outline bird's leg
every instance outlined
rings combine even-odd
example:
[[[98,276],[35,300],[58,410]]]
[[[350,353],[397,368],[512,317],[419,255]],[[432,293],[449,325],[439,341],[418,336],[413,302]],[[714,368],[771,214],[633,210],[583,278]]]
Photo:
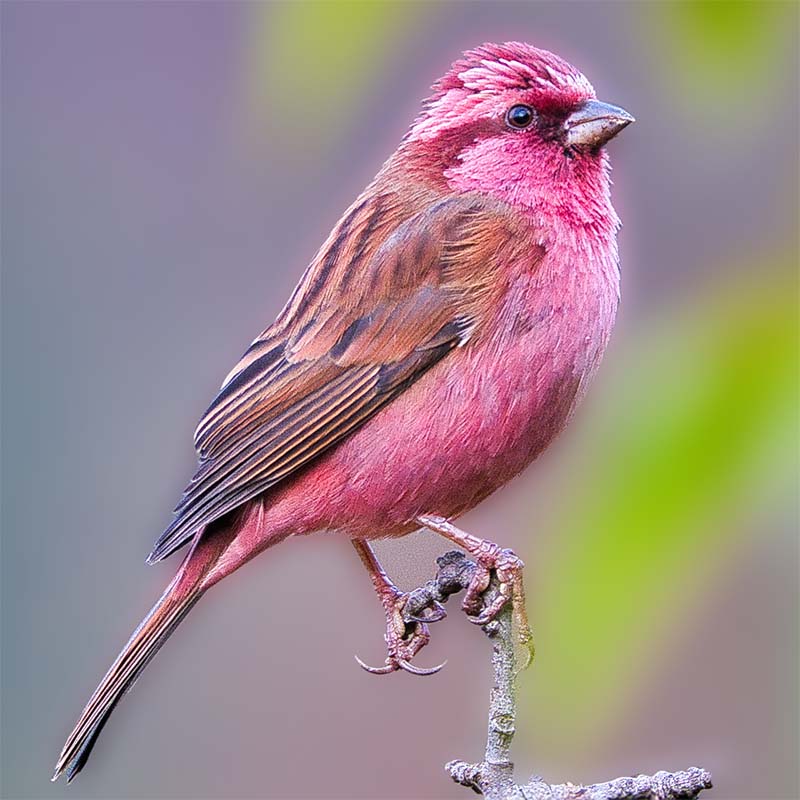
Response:
[[[367,671],[373,674],[386,674],[402,669],[415,675],[429,675],[439,671],[444,664],[428,669],[422,669],[411,665],[411,660],[430,640],[429,630],[423,618],[414,617],[407,622],[402,613],[409,595],[402,592],[392,583],[379,563],[373,550],[365,540],[353,538],[352,543],[361,560],[368,572],[385,612],[387,624],[385,637],[388,653],[384,667],[369,667],[356,656],[358,663]],[[427,621],[436,621],[442,618],[443,614],[429,617]]]
[[[452,541],[462,548],[475,560],[477,567],[462,602],[462,607],[474,624],[483,625],[492,620],[508,601],[512,602],[514,619],[520,643],[528,650],[527,666],[532,660],[534,654],[533,639],[527,617],[523,580],[523,562],[512,550],[500,548],[497,544],[481,539],[461,530],[444,518],[426,515],[416,518],[420,524]],[[482,596],[489,585],[492,569],[496,573],[499,583],[499,590],[491,603],[484,606]]]

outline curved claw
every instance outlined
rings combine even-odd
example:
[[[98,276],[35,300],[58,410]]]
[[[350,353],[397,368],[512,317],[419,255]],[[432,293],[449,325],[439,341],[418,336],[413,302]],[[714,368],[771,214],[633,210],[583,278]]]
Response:
[[[535,651],[532,642],[524,642],[522,643],[525,648],[525,660],[521,667],[519,671],[525,670],[533,663],[535,656]]]
[[[446,610],[442,604],[434,600],[430,607],[430,613],[424,616],[420,615],[414,615],[408,614],[407,619],[408,621],[426,624],[440,621],[447,616]]]
[[[485,625],[492,621],[495,618],[496,614],[488,614],[485,612],[477,616],[467,615],[467,618],[470,623],[481,626]]]
[[[388,664],[382,667],[374,667],[370,666],[360,659],[357,654],[353,656],[361,668],[371,674],[380,675],[388,674],[397,670],[399,667],[393,664]]]
[[[409,662],[401,658],[398,662],[399,667],[413,675],[424,676],[432,675],[438,672],[447,664],[447,659],[439,665],[431,668],[420,668],[413,665]]]

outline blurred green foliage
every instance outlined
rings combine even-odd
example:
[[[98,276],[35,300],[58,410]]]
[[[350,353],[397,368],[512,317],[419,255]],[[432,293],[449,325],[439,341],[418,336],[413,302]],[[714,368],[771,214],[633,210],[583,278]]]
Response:
[[[735,117],[739,124],[747,124],[760,104],[774,93],[775,61],[786,57],[786,49],[775,45],[788,35],[795,35],[796,3],[784,0],[673,0],[647,4],[647,13],[642,17],[650,20],[653,35],[647,41],[666,50],[658,60],[666,69],[664,75],[667,86],[676,96],[703,108],[712,123],[719,123],[721,117],[728,119]]]
[[[691,602],[703,582],[738,552],[731,545],[741,526],[769,499],[795,458],[796,410],[798,406],[798,336],[797,289],[793,268],[749,270],[759,281],[734,284],[722,293],[714,289],[695,298],[694,307],[648,327],[647,334],[620,360],[624,367],[607,385],[614,387],[582,448],[564,515],[554,522],[558,542],[549,553],[536,552],[548,564],[531,600],[540,655],[533,679],[523,682],[523,690],[534,694],[537,713],[569,726],[561,732],[573,741],[583,734],[593,736],[620,712],[620,703],[630,699],[631,681],[649,672],[642,662],[664,656],[667,632],[677,620],[691,618]],[[579,716],[562,713],[567,708],[581,708]]]
[[[379,73],[373,65],[385,62],[393,41],[404,41],[408,26],[425,6],[414,2],[371,2],[367,0],[306,0],[302,2],[263,3],[260,7],[251,50],[255,62],[251,74],[257,77],[254,85],[257,107],[270,115],[269,126],[272,133],[287,132],[288,136],[323,140],[339,133],[363,92],[371,88]],[[308,127],[303,125],[307,115]]]

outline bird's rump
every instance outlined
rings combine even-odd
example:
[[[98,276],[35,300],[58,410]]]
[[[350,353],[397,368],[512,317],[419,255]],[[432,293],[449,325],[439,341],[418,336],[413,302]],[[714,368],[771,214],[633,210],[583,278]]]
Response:
[[[279,319],[252,343],[199,423],[194,440],[200,457],[199,467],[177,507],[175,520],[158,540],[148,560],[157,562],[184,544],[198,530],[280,482],[350,434],[452,350],[478,333],[496,294],[503,289],[497,266],[513,256],[515,221],[503,205],[470,195],[443,198],[397,225],[369,253],[364,252],[363,226],[374,232],[381,224],[360,200],[339,227],[323,247]],[[360,226],[348,222],[354,213],[362,220]],[[332,246],[338,258],[328,258]]]

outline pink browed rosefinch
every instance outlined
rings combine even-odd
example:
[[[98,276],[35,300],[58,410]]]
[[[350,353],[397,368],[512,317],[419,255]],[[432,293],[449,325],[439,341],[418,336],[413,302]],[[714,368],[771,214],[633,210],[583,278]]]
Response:
[[[288,537],[329,529],[349,537],[370,573],[387,615],[388,658],[380,673],[399,669],[426,674],[409,662],[429,637],[422,621],[405,628],[400,612],[405,599],[384,574],[367,541],[402,535],[427,526],[461,545],[480,565],[464,603],[475,614],[491,568],[496,570],[506,596],[521,604],[520,563],[512,553],[458,530],[450,522],[523,470],[563,428],[596,369],[608,341],[618,302],[617,217],[610,203],[608,165],[602,146],[633,119],[626,111],[598,101],[587,78],[557,56],[521,43],[483,46],[465,54],[440,81],[401,144],[332,231],[277,320],[252,343],[201,420],[194,437],[200,464],[176,510],[176,517],[157,542],[148,560],[155,563],[190,542],[190,550],[173,581],[131,638],[94,693],[63,748],[53,779],[66,770],[70,780],[83,766],[111,711],[151,658],[206,590],[258,553]],[[497,601],[477,618],[484,622],[499,610]]]

